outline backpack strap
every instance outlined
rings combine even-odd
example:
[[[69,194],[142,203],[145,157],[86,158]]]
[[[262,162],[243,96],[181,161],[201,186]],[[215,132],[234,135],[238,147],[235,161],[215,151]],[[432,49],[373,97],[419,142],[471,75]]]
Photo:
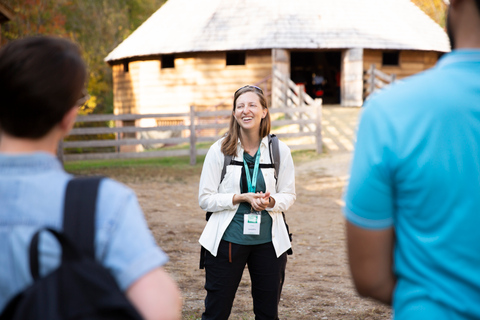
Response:
[[[94,250],[95,216],[95,210],[98,187],[102,177],[84,177],[71,179],[68,183],[65,194],[64,205],[64,214],[63,229],[68,238],[74,240],[78,247],[84,254],[88,254],[91,258],[95,259]],[[29,253],[30,268],[32,277],[35,280],[39,279],[39,270],[38,247],[40,231],[36,232],[31,241]],[[63,235],[57,236],[56,232],[48,230],[55,235],[63,248],[65,241]],[[62,258],[71,251],[70,246],[67,252],[62,252]]]
[[[65,194],[64,211],[64,217],[63,228],[66,235],[77,243],[80,250],[95,260],[94,238],[95,240],[95,215],[98,189],[100,182],[103,177],[82,177],[71,179],[68,183]]]
[[[38,246],[40,233],[43,231],[47,231],[54,235],[60,245],[62,249],[62,262],[67,261],[78,260],[81,256],[76,246],[62,233],[50,228],[44,228],[35,232],[34,236],[32,238],[29,249],[29,255],[30,269],[33,280],[36,281],[40,279],[39,268],[40,263],[39,262]]]
[[[275,171],[274,175],[276,180],[278,179],[278,174],[280,165],[279,144],[278,137],[274,134],[269,134],[268,138],[268,142],[270,154],[271,161],[274,165]]]
[[[232,155],[224,155],[224,161],[223,170],[222,168],[220,183],[222,182],[226,173],[226,170],[227,166],[231,164],[233,157]]]
[[[275,169],[274,177],[277,181],[280,164],[279,146],[278,137],[274,134],[268,134],[268,145],[269,147],[271,164],[273,164]],[[226,169],[228,165],[242,165],[243,167],[243,162],[235,161],[231,155],[224,155],[224,164],[222,169],[220,183],[222,182],[226,173]],[[271,168],[272,166],[268,164],[261,164],[260,167],[265,168]]]

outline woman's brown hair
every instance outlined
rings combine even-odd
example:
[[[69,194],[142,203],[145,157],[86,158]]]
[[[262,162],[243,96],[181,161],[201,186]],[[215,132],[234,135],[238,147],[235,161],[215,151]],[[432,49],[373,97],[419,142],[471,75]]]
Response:
[[[267,101],[263,92],[261,89],[255,86],[249,85],[242,87],[235,92],[233,102],[233,111],[230,120],[229,129],[222,143],[221,150],[224,155],[237,156],[237,144],[239,137],[241,140],[240,128],[239,124],[233,115],[233,113],[236,109],[236,102],[238,98],[243,94],[249,92],[254,92],[259,98],[260,103],[263,108],[267,110],[266,116],[261,120],[259,132],[259,136],[262,138],[266,136],[270,133],[271,123],[270,115],[267,103]]]

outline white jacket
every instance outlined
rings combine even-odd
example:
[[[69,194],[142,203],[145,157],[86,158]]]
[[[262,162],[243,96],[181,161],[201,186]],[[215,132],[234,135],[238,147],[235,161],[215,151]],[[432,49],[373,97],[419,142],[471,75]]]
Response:
[[[208,212],[213,212],[199,240],[200,244],[214,256],[216,256],[219,245],[225,231],[234,217],[239,205],[233,205],[233,194],[241,194],[240,183],[242,167],[235,165],[227,166],[225,177],[220,185],[220,180],[224,162],[224,155],[221,151],[222,138],[214,143],[210,148],[205,159],[200,179],[199,190],[199,204],[202,209]],[[295,188],[295,176],[293,160],[288,146],[279,140],[280,165],[277,183],[274,176],[274,168],[261,168],[265,180],[266,192],[270,192],[275,201],[275,207],[266,209],[272,218],[272,242],[278,257],[290,248],[291,244],[282,214],[289,209],[296,199]],[[271,164],[268,145],[268,135],[262,139],[260,146],[261,154],[260,163]],[[237,146],[237,156],[233,159],[242,162],[244,150],[239,140]]]

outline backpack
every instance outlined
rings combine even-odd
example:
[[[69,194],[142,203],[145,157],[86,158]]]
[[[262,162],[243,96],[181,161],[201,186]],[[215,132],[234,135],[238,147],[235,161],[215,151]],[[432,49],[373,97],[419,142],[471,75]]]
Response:
[[[93,320],[108,319],[132,319],[141,320],[142,318],[120,289],[112,275],[105,267],[95,260],[94,250],[95,218],[95,212],[97,193],[101,177],[75,178],[68,183],[65,195],[63,233],[47,227],[37,231],[32,238],[29,251],[30,269],[34,282],[11,300],[0,316],[0,320],[23,320],[38,319],[47,320],[89,319]],[[62,254],[60,266],[45,277],[39,278],[38,244],[40,232],[49,232],[56,238],[61,246]]]
[[[279,146],[278,137],[274,134],[268,134],[268,143],[270,159],[271,164],[260,164],[260,168],[274,168],[274,177],[277,182],[280,165],[280,161]],[[236,165],[243,166],[243,162],[233,160],[232,155],[224,155],[224,164],[222,169],[220,183],[222,182],[226,173],[226,169],[228,165]],[[206,252],[206,250],[202,245],[200,255],[200,264],[199,268],[204,270],[204,263]],[[292,233],[290,233],[288,223],[287,225],[285,215],[282,211],[282,215],[286,226],[290,241],[292,241]],[[208,221],[213,212],[206,212],[206,221]],[[291,247],[287,252],[288,255],[292,255],[294,253]]]

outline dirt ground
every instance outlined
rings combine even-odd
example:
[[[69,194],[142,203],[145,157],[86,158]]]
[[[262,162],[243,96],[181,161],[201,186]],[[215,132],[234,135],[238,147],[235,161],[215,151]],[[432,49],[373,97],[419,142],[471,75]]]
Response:
[[[287,213],[287,221],[293,234],[293,248],[294,254],[288,257],[285,283],[279,309],[280,319],[387,319],[391,316],[389,308],[358,296],[352,286],[346,257],[341,195],[348,176],[350,152],[328,154],[306,160],[295,162],[297,201]],[[197,198],[199,177],[202,166],[198,165],[184,170],[150,170],[146,168],[143,172],[136,170],[125,169],[118,172],[106,172],[102,173],[124,182],[136,191],[150,226],[159,244],[170,257],[170,261],[165,267],[178,283],[183,295],[183,319],[200,319],[203,310],[205,294],[204,285],[204,271],[198,268],[200,247],[197,241],[205,224],[205,213],[199,208]],[[236,298],[230,319],[234,320],[254,319],[248,271],[245,271]]]

